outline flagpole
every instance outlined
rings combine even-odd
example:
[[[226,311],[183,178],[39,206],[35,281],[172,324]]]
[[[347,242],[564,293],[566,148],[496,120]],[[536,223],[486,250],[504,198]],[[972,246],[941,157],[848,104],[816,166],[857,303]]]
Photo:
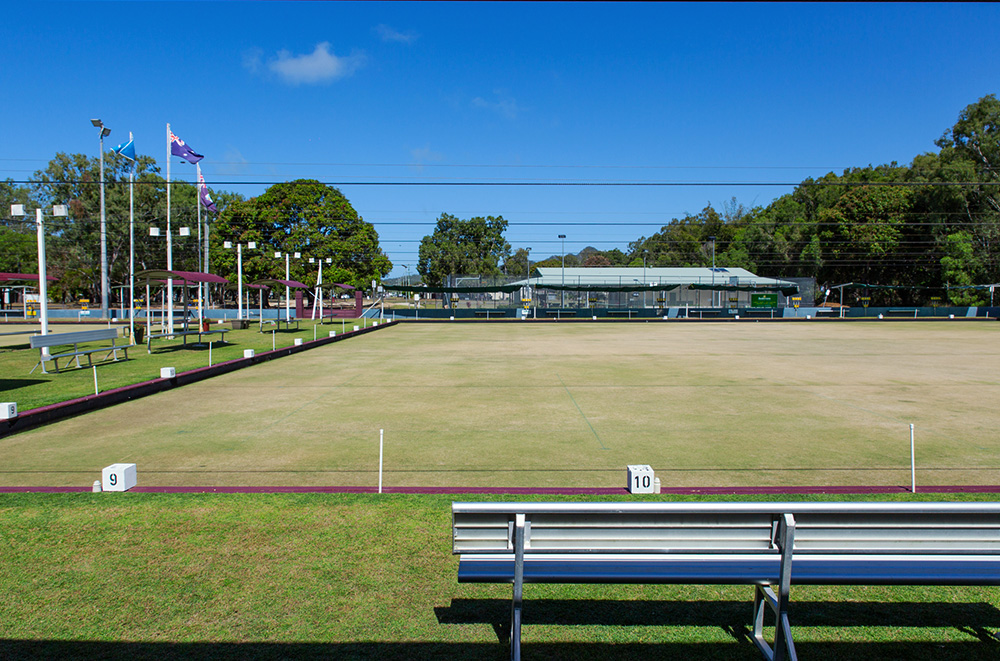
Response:
[[[197,212],[199,256],[199,271],[205,272],[202,265],[202,254],[200,248],[202,240],[201,203],[200,197],[202,177],[200,169],[200,164],[196,163],[197,179],[196,202]],[[199,323],[203,322],[204,316],[203,305],[204,307],[204,298],[203,287],[206,284],[199,282]]]
[[[171,215],[171,200],[170,189],[171,177],[170,173],[171,157],[171,135],[170,124],[166,123],[167,143],[166,183],[167,193],[166,235],[167,247],[167,270],[171,272],[173,268],[172,261]],[[173,334],[174,330],[173,307],[173,279],[168,277],[167,282],[168,305],[167,309],[168,317],[168,333]]]
[[[130,278],[130,338],[131,342],[135,342],[135,334],[134,315],[135,311],[134,300],[134,186],[135,162],[133,161],[130,171],[130,184],[129,188],[130,198],[130,264],[129,268]],[[130,132],[130,143],[133,139],[132,132]]]

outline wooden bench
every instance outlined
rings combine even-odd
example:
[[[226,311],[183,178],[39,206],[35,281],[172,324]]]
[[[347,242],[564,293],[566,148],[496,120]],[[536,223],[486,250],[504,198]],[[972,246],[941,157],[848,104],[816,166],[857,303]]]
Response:
[[[93,366],[91,354],[104,351],[106,354],[103,360],[107,360],[110,355],[117,362],[119,351],[123,352],[127,360],[127,349],[134,344],[117,345],[118,333],[118,328],[103,329],[40,335],[34,335],[29,338],[30,347],[40,349],[40,361],[32,368],[31,373],[41,365],[42,373],[48,373],[45,368],[45,362],[50,361],[54,364],[54,372],[59,373],[58,360],[65,358],[75,358],[78,369],[82,366],[78,357],[86,356],[88,360],[88,366]],[[111,340],[111,347],[105,346],[81,350],[79,344]],[[46,353],[47,348],[73,345],[73,350],[54,354]]]
[[[197,344],[203,343],[202,337],[220,333],[222,343],[225,342],[225,334],[231,329],[206,330],[187,330],[189,331],[177,330],[172,333],[168,332],[148,335],[146,339],[147,353],[151,353],[151,343],[153,339],[170,338],[178,337],[182,338],[182,345],[186,347],[186,341],[189,336],[198,336]]]
[[[510,632],[511,659],[520,659],[520,631],[524,583],[744,584],[753,586],[753,641],[768,660],[797,659],[788,616],[789,585],[1000,585],[1000,503],[765,503],[456,503],[452,503],[453,554],[460,554],[458,582],[513,584]],[[765,604],[774,614],[774,642],[764,638]]]
[[[886,312],[886,316],[903,316],[917,318],[919,313],[919,309],[915,308],[910,308],[908,309],[888,309]]]

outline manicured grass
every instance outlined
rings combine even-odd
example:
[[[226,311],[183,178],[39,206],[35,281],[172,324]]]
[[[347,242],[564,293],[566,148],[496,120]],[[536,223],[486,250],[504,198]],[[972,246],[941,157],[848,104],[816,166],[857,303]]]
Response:
[[[590,324],[586,323],[402,324],[346,342],[333,344],[5,438],[1,485],[90,485],[105,465],[120,461],[138,463],[140,485],[376,485],[379,429],[384,431],[386,486],[521,487],[624,487],[626,464],[651,464],[666,486],[909,485],[909,423],[916,425],[917,484],[1000,484],[1000,413],[1000,324],[940,322]],[[205,357],[205,351],[171,351],[172,358]],[[239,356],[254,333],[232,338]]]
[[[189,494],[0,494],[0,658],[6,659],[314,659],[504,659],[508,653],[498,637],[508,622],[510,586],[457,584],[457,557],[450,555],[450,497],[397,495],[193,495]],[[610,586],[528,585],[525,591],[524,654],[527,659],[758,659],[757,651],[746,638],[751,626],[750,586]],[[1000,627],[1000,596],[995,588],[792,587],[791,619],[800,658],[907,659],[993,659],[1000,651],[999,643],[981,638]]]
[[[48,374],[42,373],[40,368],[34,369],[39,360],[39,352],[29,348],[27,336],[5,336],[5,344],[0,346],[0,393],[3,401],[15,401],[21,411],[94,394],[94,375],[85,357],[81,357],[82,369],[77,369],[74,361],[60,359],[60,373],[51,372],[53,364],[47,363]],[[148,353],[144,344],[128,349],[129,360],[103,360],[105,352],[91,355],[96,364],[99,390],[104,391],[157,378],[161,367],[171,366],[180,372],[209,365],[209,344],[194,346],[195,339],[189,338],[186,346],[178,339],[153,339],[152,354]],[[266,325],[263,333],[254,325],[245,330],[229,330],[229,325],[214,324],[212,328],[226,328],[225,343],[219,342],[221,335],[207,336],[212,338],[211,360],[214,364],[243,357],[243,349],[253,349],[259,353],[293,345],[295,337],[308,341],[318,338],[328,337],[330,331],[352,330],[354,325],[371,324],[369,320],[347,320],[317,324],[310,320],[302,320],[299,330],[283,330],[272,332]],[[49,333],[63,333],[107,327],[107,325],[78,325],[52,324]],[[80,349],[106,346],[107,341],[80,345]],[[118,344],[128,344],[125,337]]]

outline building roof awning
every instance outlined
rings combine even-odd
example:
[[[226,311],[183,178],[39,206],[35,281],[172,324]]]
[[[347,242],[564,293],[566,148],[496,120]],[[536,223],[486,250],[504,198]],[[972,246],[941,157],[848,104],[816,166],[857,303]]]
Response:
[[[309,289],[309,285],[293,280],[267,279],[262,279],[253,282],[252,285],[260,285],[268,287],[275,287],[279,286],[300,289]]]
[[[153,269],[137,272],[135,276],[137,280],[149,282],[154,281],[179,280],[191,283],[228,283],[228,280],[220,276],[213,274],[198,272],[181,271],[161,269]]]

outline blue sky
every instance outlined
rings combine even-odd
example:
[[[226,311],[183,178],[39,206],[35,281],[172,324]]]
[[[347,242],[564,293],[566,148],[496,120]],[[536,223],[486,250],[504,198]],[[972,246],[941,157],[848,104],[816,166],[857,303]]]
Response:
[[[792,187],[748,184],[793,182],[854,166],[911,161],[954,123],[963,107],[998,89],[996,33],[1000,32],[1000,4],[354,3],[324,2],[39,2],[6,3],[0,34],[0,79],[6,98],[0,109],[0,179],[25,180],[58,152],[97,154],[99,141],[89,119],[100,118],[113,130],[107,148],[134,134],[138,152],[166,159],[166,125],[202,155],[204,176],[213,187],[255,196],[269,183],[305,177],[336,183],[363,217],[375,225],[397,276],[415,270],[418,244],[443,211],[459,216],[502,215],[511,223],[506,236],[514,248],[531,246],[533,260],[560,252],[562,233],[567,253],[591,245],[606,250],[653,233],[672,219],[735,198],[744,205],[765,205]],[[681,186],[385,186],[359,182],[676,182]],[[174,158],[172,178],[193,181],[193,168]]]

